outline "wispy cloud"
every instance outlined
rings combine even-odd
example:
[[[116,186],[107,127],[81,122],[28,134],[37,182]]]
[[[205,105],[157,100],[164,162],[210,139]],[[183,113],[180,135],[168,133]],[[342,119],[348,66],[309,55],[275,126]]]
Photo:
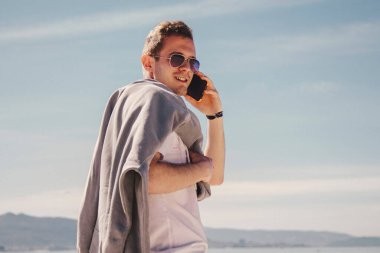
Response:
[[[308,198],[299,202],[295,202],[290,198],[283,201],[276,199],[267,198],[259,203],[249,197],[239,202],[221,202],[212,197],[200,203],[202,219],[205,226],[216,227],[224,227],[248,229],[266,229],[295,230],[311,230],[334,231],[347,233],[359,236],[380,236],[378,216],[380,210],[380,206],[377,202],[361,204],[347,202],[343,204],[338,202],[330,203],[323,203],[323,201],[315,202],[313,198]]]
[[[379,235],[379,223],[377,218],[380,210],[380,204],[376,202],[377,194],[380,190],[380,177],[364,178],[354,178],[306,180],[270,181],[266,182],[258,181],[234,182],[226,182],[220,187],[212,187],[212,197],[200,203],[202,218],[206,226],[260,229],[286,229],[339,231],[361,236],[370,236]],[[366,217],[361,220],[357,217]]]
[[[80,205],[83,194],[83,188],[66,188],[68,189],[55,190],[35,193],[33,194],[29,194],[17,197],[8,198],[4,198],[1,200],[0,213],[10,212],[21,213],[25,213],[40,216],[58,216],[76,218],[78,217]]]
[[[160,20],[177,18],[186,19],[192,19],[216,16],[246,11],[259,11],[273,8],[288,7],[296,5],[318,2],[317,0],[286,0],[280,1],[276,0],[260,1],[247,1],[210,0],[206,1],[202,1],[165,6],[151,9],[144,9],[132,11],[123,11],[100,13],[83,17],[70,18],[68,19],[49,24],[36,24],[28,26],[10,27],[0,29],[0,41],[12,41],[61,37],[100,33],[113,31],[122,29],[125,30],[149,24],[153,21]]]
[[[293,36],[282,36],[262,39],[258,41],[259,44],[268,45],[275,50],[291,53],[299,53],[332,50],[337,53],[344,51],[344,53],[355,53],[359,51],[373,50],[375,45],[378,51],[379,49],[377,42],[380,40],[380,22],[369,22],[365,23],[357,23],[323,29],[312,33]]]
[[[331,81],[315,81],[317,82],[313,82],[303,83],[298,86],[298,87],[302,92],[311,93],[317,93],[322,94],[333,93],[338,91],[341,89],[341,85],[338,83]]]
[[[258,197],[269,196],[276,197],[274,196],[321,194],[332,194],[370,192],[380,192],[380,178],[358,178],[336,179],[319,179],[299,180],[260,182],[251,181],[233,182],[226,182],[223,187],[217,188],[219,187],[214,188],[215,195],[222,196],[224,200],[226,196],[237,197]]]
[[[253,38],[242,40],[227,40],[218,42],[218,46],[228,49],[235,56],[238,52],[241,56],[236,58],[236,64],[240,66],[245,65],[252,67],[252,63],[256,66],[269,65],[281,65],[296,62],[312,61],[315,57],[319,57],[327,61],[333,57],[348,55],[354,55],[362,53],[375,52],[380,52],[379,41],[380,43],[380,22],[360,22],[328,27],[316,28],[314,31],[288,35],[287,34]]]

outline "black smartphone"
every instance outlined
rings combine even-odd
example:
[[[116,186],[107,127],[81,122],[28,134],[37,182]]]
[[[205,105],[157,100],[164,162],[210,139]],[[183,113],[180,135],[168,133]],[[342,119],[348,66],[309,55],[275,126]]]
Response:
[[[191,96],[193,98],[198,101],[203,97],[204,91],[206,89],[207,85],[207,81],[202,79],[196,74],[194,74],[190,84],[188,87],[187,91],[187,95]]]

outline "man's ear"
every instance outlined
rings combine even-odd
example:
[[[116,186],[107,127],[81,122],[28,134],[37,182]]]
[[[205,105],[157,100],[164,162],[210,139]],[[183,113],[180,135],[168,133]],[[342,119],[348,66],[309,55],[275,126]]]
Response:
[[[154,78],[153,73],[153,69],[152,65],[154,64],[153,61],[154,61],[153,57],[152,57],[148,55],[142,55],[141,58],[141,62],[144,69],[149,75],[149,78]]]

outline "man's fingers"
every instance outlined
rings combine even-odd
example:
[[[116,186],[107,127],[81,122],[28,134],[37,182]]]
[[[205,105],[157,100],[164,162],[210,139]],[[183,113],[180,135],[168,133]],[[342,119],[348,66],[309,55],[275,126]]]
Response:
[[[156,152],[152,160],[159,161],[163,159],[163,155],[159,152]]]
[[[195,159],[196,161],[196,152],[189,150],[190,162],[193,163],[194,161]]]
[[[195,106],[195,105],[198,101],[193,98],[192,97],[188,95],[184,95],[184,96],[188,102],[194,106]]]
[[[212,159],[200,153],[189,150],[189,154],[191,162],[192,163],[196,163],[204,161],[212,161]]]
[[[204,93],[209,95],[216,96],[214,97],[218,96],[218,94],[217,90],[211,89],[207,90],[205,90]]]
[[[197,74],[202,79],[207,81],[207,88],[213,90],[215,90],[215,87],[211,79],[202,72],[200,71],[198,71]]]
[[[191,163],[195,163],[199,162],[202,158],[202,155],[197,152],[196,152],[189,150],[189,154]]]
[[[203,157],[203,155],[197,152],[190,150],[189,151],[189,155],[192,157]]]

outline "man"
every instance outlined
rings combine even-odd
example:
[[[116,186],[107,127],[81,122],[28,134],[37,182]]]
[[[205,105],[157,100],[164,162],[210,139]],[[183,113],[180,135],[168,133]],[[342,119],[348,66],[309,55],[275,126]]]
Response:
[[[220,185],[224,180],[224,135],[221,100],[211,80],[200,72],[191,30],[187,25],[180,21],[161,23],[150,32],[146,40],[141,59],[145,80],[136,82],[120,89],[111,96],[105,111],[99,136],[95,150],[78,225],[78,251],[86,252],[206,252],[207,242],[200,219],[197,202],[210,195],[209,185]],[[186,106],[180,96],[184,96],[191,105],[207,116],[208,121],[207,142],[203,156],[201,148],[202,136],[198,119]],[[197,101],[185,94],[195,72],[208,83],[201,101]]]

